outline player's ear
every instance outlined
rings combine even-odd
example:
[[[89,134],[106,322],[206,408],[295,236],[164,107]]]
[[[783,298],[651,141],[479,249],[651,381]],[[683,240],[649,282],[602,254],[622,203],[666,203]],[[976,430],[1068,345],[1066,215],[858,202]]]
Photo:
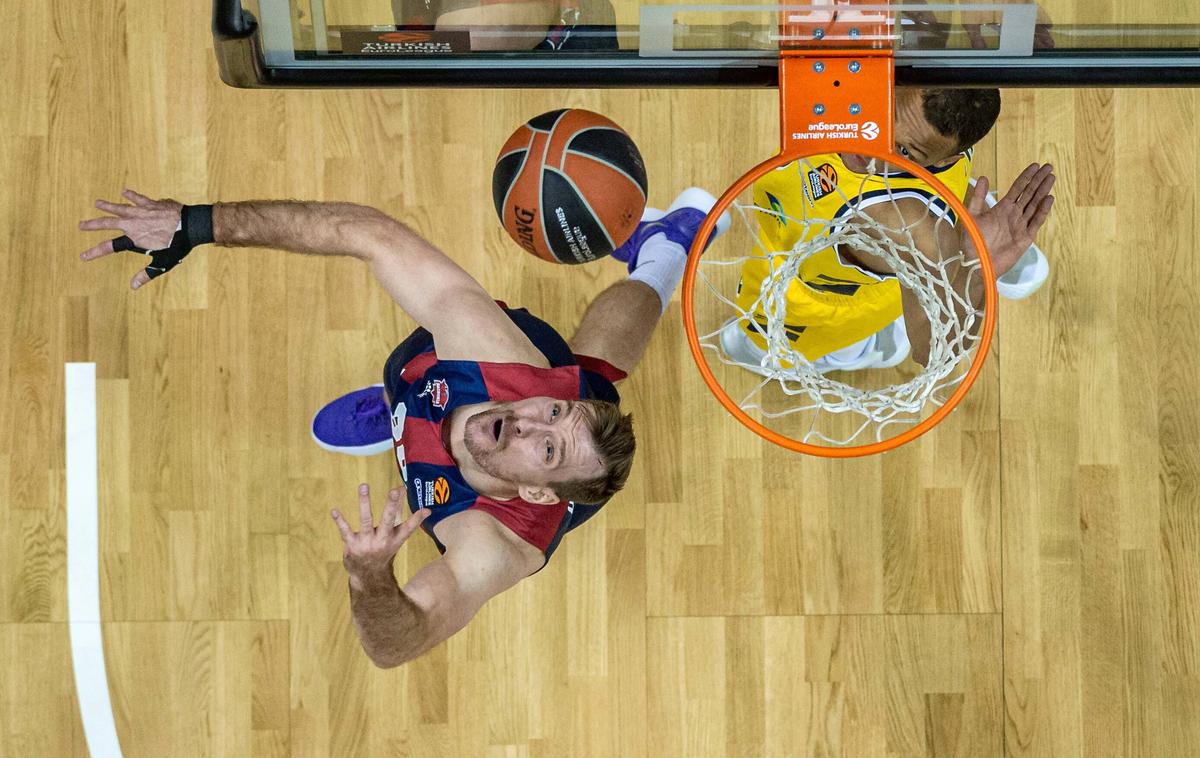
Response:
[[[518,493],[521,499],[534,503],[547,505],[554,504],[559,502],[559,498],[552,488],[548,485],[520,485],[518,488]]]
[[[957,152],[943,159],[932,164],[932,167],[940,168],[944,168],[952,165],[959,161],[963,156],[963,152]]]

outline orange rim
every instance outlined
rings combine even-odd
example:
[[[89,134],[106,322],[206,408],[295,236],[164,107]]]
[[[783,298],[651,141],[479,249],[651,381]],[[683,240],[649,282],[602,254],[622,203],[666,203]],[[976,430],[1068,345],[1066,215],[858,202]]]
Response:
[[[752,418],[733,401],[715,378],[702,352],[696,327],[694,297],[696,276],[701,256],[720,216],[755,180],[772,170],[808,156],[832,152],[827,145],[815,145],[806,152],[785,151],[761,163],[739,178],[720,198],[701,226],[690,249],[683,281],[682,313],[691,354],[705,382],[721,404],[741,423],[765,439],[790,450],[823,457],[840,458],[857,457],[885,452],[917,438],[941,422],[958,404],[974,383],[987,356],[995,324],[997,300],[992,266],[981,234],[962,202],[925,168],[889,150],[879,149],[861,141],[848,149],[901,167],[933,188],[965,224],[977,251],[985,284],[985,310],[980,341],[967,374],[946,402],[927,418],[898,435],[883,441],[858,446],[830,447],[805,443],[777,433]]]

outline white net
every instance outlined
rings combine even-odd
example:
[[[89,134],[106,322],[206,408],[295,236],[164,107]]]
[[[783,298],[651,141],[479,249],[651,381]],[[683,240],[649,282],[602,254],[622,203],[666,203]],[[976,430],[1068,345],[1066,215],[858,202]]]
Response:
[[[697,337],[710,356],[709,366],[725,393],[756,420],[782,435],[812,445],[844,447],[883,441],[917,424],[944,403],[963,379],[982,337],[984,276],[972,245],[961,242],[967,235],[930,186],[882,161],[862,158],[858,171],[851,171],[838,157],[823,156],[804,159],[766,174],[730,206],[735,219],[729,232],[712,243],[700,261],[694,290]],[[912,333],[912,351],[924,365],[905,359]]]

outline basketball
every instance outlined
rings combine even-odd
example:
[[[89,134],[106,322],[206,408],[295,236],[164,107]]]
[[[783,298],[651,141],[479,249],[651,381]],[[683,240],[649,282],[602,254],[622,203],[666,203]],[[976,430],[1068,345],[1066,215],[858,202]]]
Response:
[[[561,109],[541,114],[519,127],[502,146],[494,168],[492,188],[495,207],[504,228],[522,248],[541,259],[554,263],[581,264],[606,256],[628,239],[639,221],[646,204],[647,182],[643,160],[634,142],[618,125],[601,115],[583,109]]]

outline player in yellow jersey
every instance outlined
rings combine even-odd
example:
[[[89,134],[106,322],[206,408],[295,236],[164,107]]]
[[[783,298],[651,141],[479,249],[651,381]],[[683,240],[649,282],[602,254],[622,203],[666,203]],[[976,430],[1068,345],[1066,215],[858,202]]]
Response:
[[[896,90],[895,151],[926,167],[959,199],[965,201],[988,245],[1001,293],[1012,298],[1027,296],[1044,280],[1049,266],[1032,242],[1052,207],[1053,167],[1033,164],[1015,181],[1003,200],[992,201],[985,177],[971,193],[972,145],[988,133],[1000,110],[997,90],[900,90]],[[786,331],[793,347],[822,371],[894,366],[911,352],[917,361],[924,364],[928,347],[928,321],[882,259],[845,246],[825,248],[807,257],[787,291]],[[924,220],[911,230],[921,250],[959,248],[953,214],[921,179],[893,170],[884,177],[866,173],[865,159],[856,155],[827,154],[786,165],[757,180],[753,188],[755,205],[771,213],[759,213],[759,237],[765,251],[788,251],[821,233],[847,210],[849,200],[867,215],[885,223],[890,216]],[[734,320],[722,330],[721,341],[727,355],[750,368],[759,364],[766,342],[750,322]],[[761,257],[743,263],[736,304],[763,324],[766,318],[751,310],[772,264]],[[956,238],[948,243],[934,238],[949,233]],[[934,224],[940,216],[951,223]]]

